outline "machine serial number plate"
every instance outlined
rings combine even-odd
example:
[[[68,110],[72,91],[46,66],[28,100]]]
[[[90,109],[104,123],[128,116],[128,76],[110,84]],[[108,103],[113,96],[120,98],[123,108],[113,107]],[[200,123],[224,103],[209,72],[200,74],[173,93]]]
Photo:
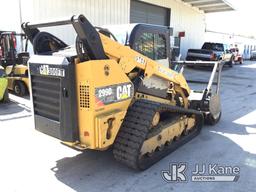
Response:
[[[96,105],[99,106],[104,106],[104,105],[113,103],[121,101],[132,98],[132,97],[134,94],[134,88],[132,83],[122,83],[124,84],[120,84],[108,86],[104,87],[96,88],[95,93],[96,101]]]

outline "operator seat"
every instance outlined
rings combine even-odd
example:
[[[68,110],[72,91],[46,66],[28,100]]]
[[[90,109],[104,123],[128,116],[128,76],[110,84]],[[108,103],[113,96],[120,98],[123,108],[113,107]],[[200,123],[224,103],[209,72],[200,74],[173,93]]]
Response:
[[[37,33],[33,41],[33,45],[34,53],[38,55],[52,55],[52,53],[57,51],[61,49],[63,49],[68,46],[68,45],[61,40],[56,37],[53,35],[47,32],[40,32],[38,33]]]

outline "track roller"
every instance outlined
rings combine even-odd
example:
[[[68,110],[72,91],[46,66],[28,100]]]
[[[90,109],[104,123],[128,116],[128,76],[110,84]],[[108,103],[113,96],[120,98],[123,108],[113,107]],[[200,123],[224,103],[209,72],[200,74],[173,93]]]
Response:
[[[158,161],[182,145],[191,140],[200,133],[204,121],[202,113],[194,110],[168,105],[146,100],[138,100],[128,109],[127,114],[121,127],[114,144],[113,154],[116,160],[126,165],[127,166],[137,170],[145,170]]]

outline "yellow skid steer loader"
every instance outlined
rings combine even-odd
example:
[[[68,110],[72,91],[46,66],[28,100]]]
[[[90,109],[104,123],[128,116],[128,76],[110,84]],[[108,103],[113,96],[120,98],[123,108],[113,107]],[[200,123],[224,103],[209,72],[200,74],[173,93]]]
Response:
[[[112,146],[115,159],[132,168],[139,170],[144,170],[199,134],[205,120],[210,120],[212,124],[217,123],[220,118],[221,111],[219,99],[219,92],[211,92],[212,80],[209,84],[208,89],[195,93],[200,95],[200,99],[190,100],[192,92],[181,71],[171,69],[163,64],[169,61],[170,39],[170,31],[168,27],[140,24],[130,26],[122,45],[119,36],[114,35],[110,30],[93,26],[84,15],[74,16],[69,20],[36,24],[30,23],[24,23],[22,27],[25,33],[33,44],[35,54],[29,60],[35,128],[39,131],[59,139],[65,144],[71,147],[82,150],[86,149],[105,150]],[[61,25],[72,25],[77,36],[75,46],[70,46],[52,34],[39,30],[39,28],[46,28]],[[214,74],[219,69],[220,64],[216,62]],[[214,97],[214,104],[211,102]]]

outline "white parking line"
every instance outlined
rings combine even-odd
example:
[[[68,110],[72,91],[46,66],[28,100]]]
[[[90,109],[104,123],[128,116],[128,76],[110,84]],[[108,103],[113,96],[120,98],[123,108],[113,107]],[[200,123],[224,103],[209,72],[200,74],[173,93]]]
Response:
[[[20,105],[29,109],[31,109],[31,104],[32,104],[29,98],[29,97],[24,98],[20,97],[17,96],[9,93],[9,96],[10,100],[14,102],[19,104]]]

